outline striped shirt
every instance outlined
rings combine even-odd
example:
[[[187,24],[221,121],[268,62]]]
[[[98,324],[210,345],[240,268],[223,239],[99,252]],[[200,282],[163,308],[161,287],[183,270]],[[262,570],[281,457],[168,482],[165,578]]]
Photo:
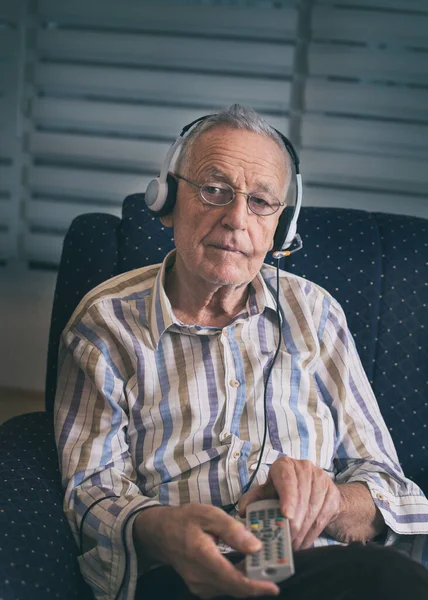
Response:
[[[265,264],[250,285],[246,309],[223,328],[182,324],[174,315],[164,288],[165,272],[174,260],[172,252],[161,265],[146,267],[117,276],[92,290],[79,304],[62,335],[59,357],[59,376],[55,406],[55,430],[65,496],[64,509],[80,549],[79,566],[98,599],[133,599],[139,570],[132,540],[132,525],[139,510],[159,504],[205,503],[220,506],[235,502],[254,471],[260,455],[264,428],[264,381],[280,338],[276,310],[276,270]],[[428,561],[428,535],[428,513],[428,502],[419,488],[402,474],[394,446],[360,362],[341,307],[324,289],[292,274],[281,272],[279,293],[282,339],[266,388],[267,438],[256,482],[264,483],[270,466],[280,455],[310,460],[338,483],[365,481],[388,527],[386,543],[399,546],[421,562]],[[315,545],[339,543],[323,534]]]

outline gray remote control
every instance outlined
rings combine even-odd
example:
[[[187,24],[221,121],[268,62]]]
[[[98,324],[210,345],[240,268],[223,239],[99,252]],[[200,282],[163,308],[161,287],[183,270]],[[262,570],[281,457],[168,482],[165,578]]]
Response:
[[[247,528],[258,538],[262,541],[263,546],[260,551],[246,556],[246,574],[249,579],[269,580],[275,582],[280,582],[292,576],[295,572],[288,519],[283,517],[280,510],[279,500],[263,500],[247,505],[246,516]]]

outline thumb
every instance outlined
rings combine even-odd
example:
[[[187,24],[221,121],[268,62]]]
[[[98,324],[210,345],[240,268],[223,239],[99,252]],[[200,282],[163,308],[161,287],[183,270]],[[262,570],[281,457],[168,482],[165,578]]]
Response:
[[[250,504],[261,500],[278,497],[272,485],[269,480],[264,484],[258,485],[251,489],[241,497],[238,506],[239,516],[243,518],[246,514],[246,507]]]

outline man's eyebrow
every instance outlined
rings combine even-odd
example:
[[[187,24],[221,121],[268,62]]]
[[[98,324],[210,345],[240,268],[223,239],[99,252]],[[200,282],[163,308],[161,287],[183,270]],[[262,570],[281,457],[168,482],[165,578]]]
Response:
[[[218,168],[214,166],[211,166],[206,169],[204,169],[203,174],[205,176],[211,178],[217,179],[221,179],[226,181],[230,181],[230,180],[227,175]]]
[[[212,166],[203,171],[204,176],[211,178],[218,179],[226,182],[232,185],[230,177],[217,167]],[[274,195],[275,192],[271,185],[265,182],[256,179],[255,185],[252,190],[247,191],[265,191],[270,193]]]

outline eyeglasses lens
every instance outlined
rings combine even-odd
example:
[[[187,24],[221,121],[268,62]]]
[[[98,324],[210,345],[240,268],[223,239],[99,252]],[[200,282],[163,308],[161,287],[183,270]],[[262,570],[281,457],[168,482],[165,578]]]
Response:
[[[206,184],[201,187],[201,192],[202,196],[205,200],[211,204],[220,205],[225,205],[231,202],[233,198],[234,194],[233,188],[231,188],[228,184],[222,183],[211,182]]]
[[[220,206],[229,204],[234,199],[234,189],[226,183],[220,182],[209,182],[200,187],[201,197],[207,202],[214,205]],[[278,199],[263,192],[248,197],[248,204],[251,211],[256,214],[263,216],[274,214],[280,207],[280,203]]]
[[[260,215],[265,216],[275,213],[279,209],[280,205],[279,201],[275,198],[264,194],[259,194],[250,196],[248,201],[250,209],[253,213]]]

